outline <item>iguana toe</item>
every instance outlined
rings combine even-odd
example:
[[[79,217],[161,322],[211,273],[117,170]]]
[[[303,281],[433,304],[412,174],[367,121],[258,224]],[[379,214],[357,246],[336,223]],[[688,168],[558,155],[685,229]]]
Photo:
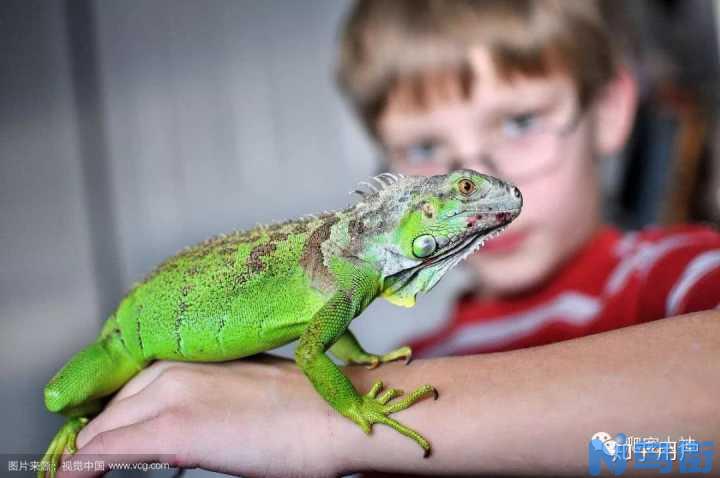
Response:
[[[404,359],[406,365],[409,364],[412,358],[412,349],[408,346],[403,346],[389,352],[385,354],[380,357],[380,361],[383,363],[392,361],[400,359]]]

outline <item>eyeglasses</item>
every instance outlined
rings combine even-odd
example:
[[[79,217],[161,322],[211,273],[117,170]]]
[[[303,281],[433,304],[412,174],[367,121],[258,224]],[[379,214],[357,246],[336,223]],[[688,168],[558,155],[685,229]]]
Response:
[[[557,167],[564,157],[561,150],[562,140],[576,129],[585,115],[584,108],[576,107],[571,115],[561,115],[540,111],[506,116],[491,122],[478,133],[485,139],[485,146],[482,153],[472,157],[460,158],[446,145],[441,141],[426,139],[406,147],[394,149],[390,154],[390,163],[394,168],[409,174],[427,175],[449,170],[465,167],[500,177],[518,183],[526,182],[545,174]]]

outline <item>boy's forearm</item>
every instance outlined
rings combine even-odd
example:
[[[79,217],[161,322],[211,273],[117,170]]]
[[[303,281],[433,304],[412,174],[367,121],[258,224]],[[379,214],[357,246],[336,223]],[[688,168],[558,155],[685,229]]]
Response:
[[[434,455],[423,460],[414,443],[377,424],[370,440],[340,416],[334,423],[337,453],[347,471],[375,469],[387,471],[461,472],[584,473],[587,469],[587,447],[590,436],[599,431],[676,439],[690,435],[698,440],[720,440],[720,312],[714,311],[667,319],[542,347],[501,353],[414,361],[410,366],[389,363],[372,372],[356,366],[345,369],[359,390],[367,390],[374,379],[382,378],[387,386],[410,389],[424,383],[435,385],[440,393],[439,401],[428,400],[395,415],[431,440]]]

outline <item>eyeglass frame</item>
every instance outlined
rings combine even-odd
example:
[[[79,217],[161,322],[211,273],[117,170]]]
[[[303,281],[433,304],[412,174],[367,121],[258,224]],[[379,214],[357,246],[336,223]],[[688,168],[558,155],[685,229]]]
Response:
[[[576,130],[590,109],[589,106],[579,105],[576,101],[574,111],[567,124],[555,130],[544,131],[543,133],[550,134],[557,138],[568,136]],[[540,177],[544,176],[561,164],[565,155],[558,155],[557,159],[550,164],[549,167],[544,167],[530,173],[523,174],[520,178],[503,175],[508,179],[518,184],[532,182],[527,180],[532,177]],[[479,162],[484,165],[489,173],[496,175],[501,174],[499,169],[488,152],[482,152],[480,157],[473,160]],[[384,154],[379,162],[382,165],[380,169],[382,172],[390,170],[389,166],[393,161],[388,159],[388,155]],[[545,170],[544,174],[536,175],[541,170]],[[457,169],[450,166],[447,170]],[[447,163],[453,165],[453,159]]]

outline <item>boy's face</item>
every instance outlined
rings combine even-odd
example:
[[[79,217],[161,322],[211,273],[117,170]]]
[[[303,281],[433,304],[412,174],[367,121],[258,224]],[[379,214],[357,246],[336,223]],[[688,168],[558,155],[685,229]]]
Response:
[[[410,89],[401,87],[392,92],[378,123],[378,132],[392,170],[413,175],[434,175],[460,168],[469,168],[514,182],[521,190],[524,200],[523,211],[499,238],[489,241],[469,262],[478,280],[479,290],[489,295],[512,294],[537,286],[551,275],[557,267],[590,238],[600,223],[599,183],[594,163],[597,122],[592,110],[581,110],[578,105],[576,88],[568,76],[558,72],[544,77],[517,77],[510,81],[499,77],[485,49],[478,49],[471,55],[474,78],[471,96],[464,99],[457,80],[436,78],[431,87],[425,88],[425,107],[416,107],[417,100]]]

